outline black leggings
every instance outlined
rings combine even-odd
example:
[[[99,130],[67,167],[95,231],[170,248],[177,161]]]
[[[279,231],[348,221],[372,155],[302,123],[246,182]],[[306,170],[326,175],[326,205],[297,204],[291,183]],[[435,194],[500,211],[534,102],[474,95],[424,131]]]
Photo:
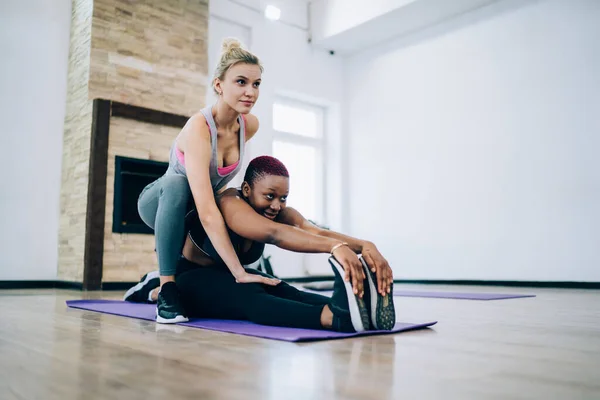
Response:
[[[222,319],[247,320],[259,324],[275,326],[311,329],[325,329],[321,326],[320,317],[324,306],[330,302],[330,298],[298,290],[283,281],[276,286],[272,286],[256,283],[236,283],[232,273],[224,266],[202,267],[182,258],[178,270],[182,271],[176,276],[176,281],[184,307],[190,317]],[[246,272],[271,277],[269,275],[247,268]]]

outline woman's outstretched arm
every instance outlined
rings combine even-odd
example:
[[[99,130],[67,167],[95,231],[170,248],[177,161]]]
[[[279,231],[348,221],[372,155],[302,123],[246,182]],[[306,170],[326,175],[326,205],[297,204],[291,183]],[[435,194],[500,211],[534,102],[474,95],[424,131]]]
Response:
[[[327,237],[339,240],[348,244],[348,245],[354,252],[358,254],[362,253],[365,247],[372,243],[367,241],[348,236],[338,232],[321,228],[305,218],[302,214],[295,209],[288,206],[281,213],[279,218],[282,223],[294,226],[316,235]]]
[[[218,205],[229,229],[242,237],[250,240],[274,245],[280,248],[296,252],[311,253],[331,253],[344,268],[346,272],[346,280],[351,280],[355,293],[362,296],[363,292],[363,280],[365,276],[360,262],[354,253],[342,240],[314,234],[295,226],[270,220],[259,214],[237,194],[229,192],[218,198]]]
[[[299,228],[270,220],[259,214],[245,201],[239,195],[229,192],[218,198],[217,202],[227,226],[235,233],[249,240],[275,245],[286,250],[307,253],[329,253],[331,249],[342,241],[317,235]]]
[[[373,242],[359,239],[334,231],[321,228],[310,222],[299,212],[291,207],[286,207],[281,213],[279,218],[282,223],[288,224],[317,235],[335,239],[348,243],[349,247],[356,253],[362,254],[363,258],[371,270],[376,273],[378,290],[382,295],[390,292],[390,288],[393,281],[393,273],[387,261],[381,254]]]

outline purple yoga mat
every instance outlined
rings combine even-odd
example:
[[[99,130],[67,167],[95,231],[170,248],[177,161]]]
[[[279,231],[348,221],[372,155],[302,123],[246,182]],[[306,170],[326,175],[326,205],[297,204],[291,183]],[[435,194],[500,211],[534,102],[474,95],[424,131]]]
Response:
[[[324,330],[317,330],[277,327],[261,325],[246,321],[207,319],[192,319],[188,322],[177,324],[184,326],[238,334],[244,335],[291,342],[302,342],[323,340],[340,339],[359,336],[390,334],[419,329],[434,325],[438,321],[417,324],[397,322],[393,330],[389,331],[368,331],[360,333],[341,333]],[[152,321],[155,320],[156,305],[133,303],[111,300],[72,300],[66,302],[68,307]]]

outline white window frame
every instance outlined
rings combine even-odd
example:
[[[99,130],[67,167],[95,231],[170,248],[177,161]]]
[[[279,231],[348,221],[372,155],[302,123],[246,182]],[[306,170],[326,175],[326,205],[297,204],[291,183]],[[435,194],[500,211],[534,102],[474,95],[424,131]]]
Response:
[[[272,113],[275,104],[279,104],[315,112],[317,116],[317,137],[311,137],[299,134],[280,131],[273,126],[273,133],[272,154],[274,154],[274,142],[276,141],[312,147],[316,150],[317,158],[317,168],[323,173],[317,173],[317,188],[320,188],[321,194],[317,201],[316,207],[318,211],[316,216],[306,216],[310,218],[315,218],[315,222],[321,225],[327,225],[327,211],[326,206],[327,202],[326,179],[326,164],[325,155],[327,154],[326,147],[325,133],[326,109],[322,106],[281,96],[277,96],[273,104]],[[272,117],[271,123],[274,123]]]

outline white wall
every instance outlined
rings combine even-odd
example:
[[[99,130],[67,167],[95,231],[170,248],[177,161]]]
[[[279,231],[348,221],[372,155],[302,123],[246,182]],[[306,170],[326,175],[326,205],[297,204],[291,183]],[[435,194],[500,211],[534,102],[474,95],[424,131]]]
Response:
[[[306,2],[301,0],[276,1],[282,12],[281,21],[277,22],[266,20],[262,13],[240,5],[237,1],[222,0],[210,3],[210,16],[213,23],[209,24],[209,39],[214,49],[222,38],[217,36],[227,36],[227,20],[231,26],[231,33],[240,32],[240,26],[250,28],[250,42],[248,46],[261,60],[265,68],[260,97],[252,112],[260,119],[260,128],[258,133],[249,144],[246,162],[259,155],[272,154],[272,144],[274,133],[272,126],[272,105],[278,95],[289,96],[326,107],[329,117],[327,130],[329,145],[328,155],[329,160],[327,173],[332,185],[327,196],[328,204],[328,224],[338,230],[341,225],[340,201],[341,185],[340,124],[340,106],[343,100],[343,60],[322,50],[314,49],[308,42]],[[283,277],[331,273],[325,257],[303,256],[269,246],[265,253],[272,255],[272,262],[276,274]],[[249,6],[258,8],[267,2],[249,1]],[[215,99],[210,95],[208,100]]]
[[[588,0],[511,1],[504,1],[405,39],[397,40],[349,58],[345,73],[349,116],[347,195],[351,202],[347,214],[353,234],[374,240],[393,266],[396,278],[419,279],[451,279],[600,281],[600,105],[600,1]]]
[[[34,280],[57,279],[57,254],[62,141],[65,108],[71,0],[3,0],[0,4],[0,52],[3,58],[0,67],[0,180],[0,280]]]

